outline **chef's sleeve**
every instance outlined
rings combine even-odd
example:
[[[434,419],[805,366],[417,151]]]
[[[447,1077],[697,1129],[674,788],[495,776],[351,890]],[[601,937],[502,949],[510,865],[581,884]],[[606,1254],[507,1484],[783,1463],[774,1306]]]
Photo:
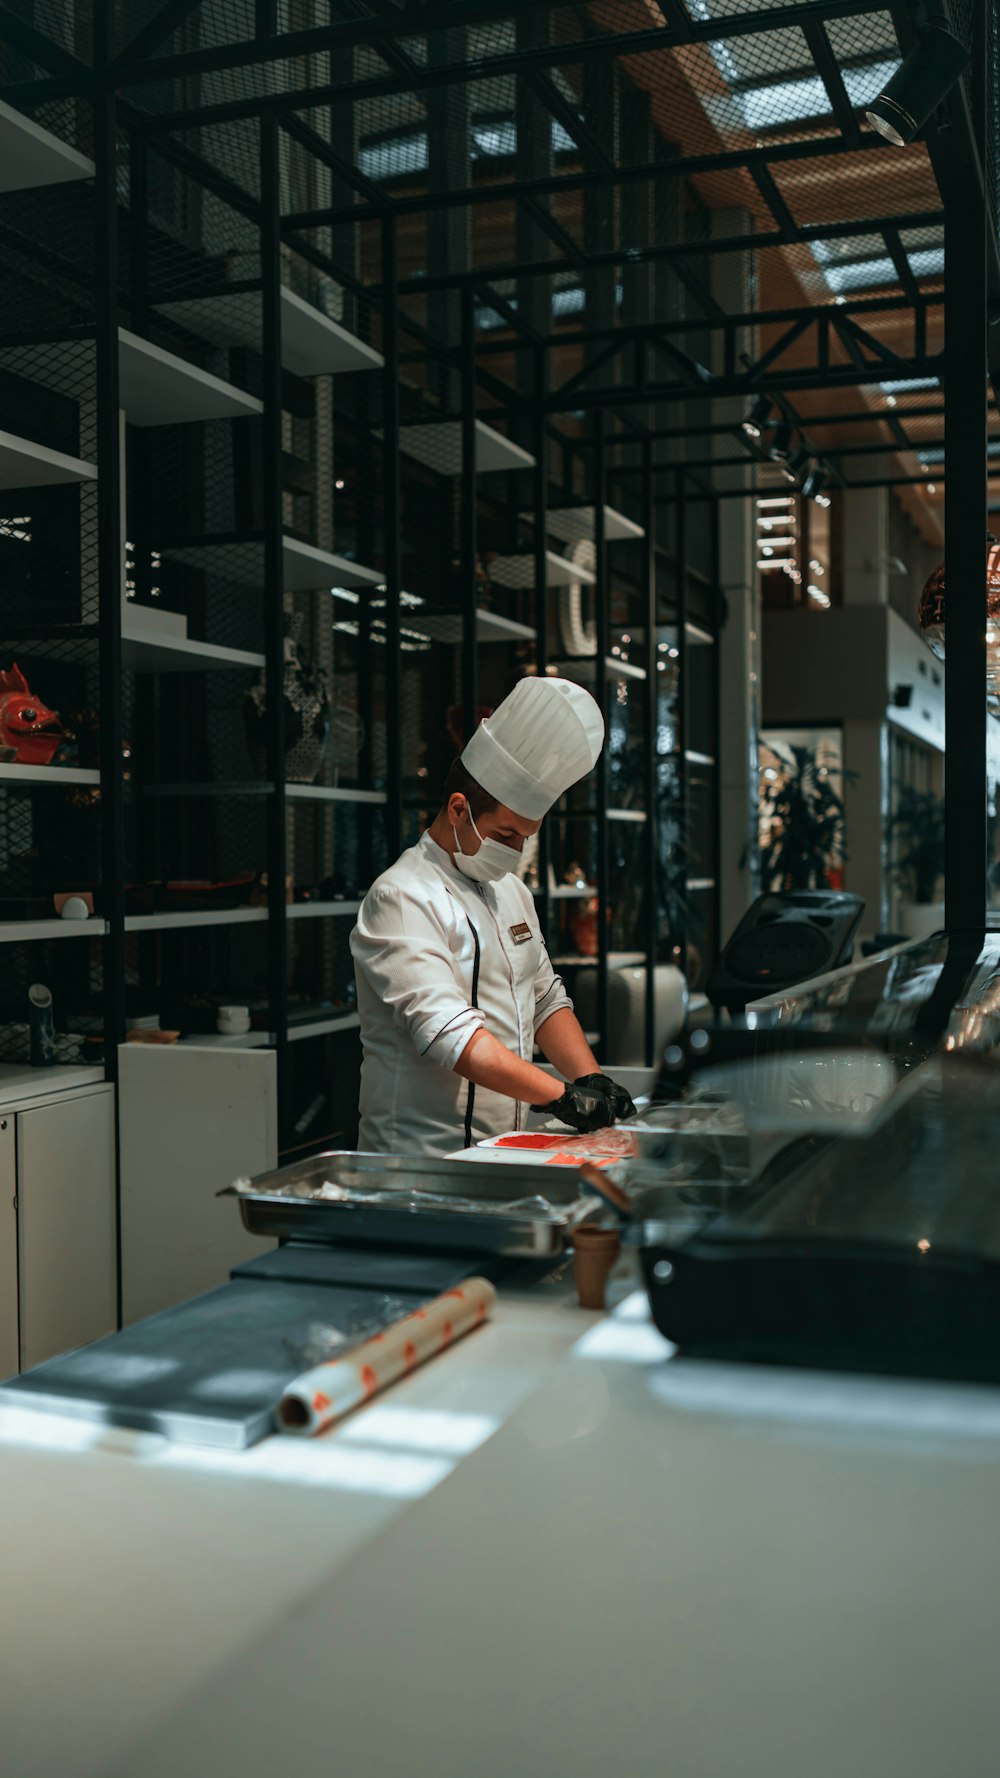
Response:
[[[535,980],[534,1032],[536,1036],[544,1023],[556,1012],[563,1009],[573,1010],[573,1002],[560,978],[554,970],[547,950],[543,943],[541,959]]]
[[[432,909],[391,886],[370,890],[350,940],[356,969],[361,972],[398,1027],[406,1033],[418,1055],[425,1055],[445,1068],[452,1070],[475,1033],[486,1026],[482,1013],[473,1006],[456,972],[456,961],[445,932]]]

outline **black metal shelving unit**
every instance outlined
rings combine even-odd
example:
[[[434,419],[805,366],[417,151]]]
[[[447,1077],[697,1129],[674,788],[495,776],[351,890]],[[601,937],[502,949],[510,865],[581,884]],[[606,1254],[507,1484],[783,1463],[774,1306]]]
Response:
[[[984,648],[969,515],[983,493],[982,286],[997,295],[993,91],[959,87],[921,141],[892,154],[859,120],[864,80],[913,39],[909,10],[816,0],[804,35],[794,7],[664,6],[655,20],[572,5],[299,6],[210,0],[182,8],[124,3],[77,10],[66,40],[46,39],[46,18],[0,21],[0,140],[9,172],[0,191],[0,382],[5,399],[2,666],[17,653],[38,695],[75,718],[83,778],[0,767],[4,871],[25,917],[3,923],[7,1023],[42,972],[111,1071],[128,1022],[221,995],[254,1003],[254,1041],[277,1047],[284,1150],[350,1137],[358,1058],[346,938],[359,895],[435,805],[444,769],[480,714],[526,672],[573,671],[602,699],[612,740],[593,791],[573,793],[549,825],[537,858],[539,909],[553,952],[593,979],[593,1030],[607,1048],[612,973],[624,957],[646,971],[646,1051],[653,1059],[654,965],[718,943],[718,751],[711,743],[718,710],[719,530],[768,453],[740,432],[739,414],[762,394],[779,403],[833,488],[924,484],[915,453],[943,415],[941,389],[883,425],[880,379],[923,387],[941,377],[944,288],[935,257],[945,201],[954,202],[959,326],[951,338],[948,503],[971,591],[948,655],[949,758],[963,762],[949,835],[949,897],[971,919],[980,853],[964,843],[983,768],[975,709]],[[290,619],[331,684],[334,742],[311,780],[290,763],[295,714],[270,695],[260,749],[247,749],[244,699],[262,671],[278,686]],[[92,884],[101,911],[72,938],[45,902],[70,871]],[[748,308],[721,298],[719,272],[737,260],[754,271]],[[811,248],[818,270],[808,292],[786,274]],[[979,5],[952,8],[959,32],[985,28]],[[810,96],[807,115],[787,116],[788,85]],[[890,459],[872,473],[872,427]],[[871,420],[842,410],[844,390]]]

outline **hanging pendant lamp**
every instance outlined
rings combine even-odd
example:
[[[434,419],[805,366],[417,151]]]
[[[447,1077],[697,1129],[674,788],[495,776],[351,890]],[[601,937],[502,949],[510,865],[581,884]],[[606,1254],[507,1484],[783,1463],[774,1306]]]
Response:
[[[992,533],[987,533],[986,545],[987,589],[987,677],[986,694],[988,707],[993,714],[1000,716],[1000,544]],[[929,578],[921,595],[919,617],[920,629],[935,656],[942,661],[945,657],[946,623],[946,563],[942,562]]]

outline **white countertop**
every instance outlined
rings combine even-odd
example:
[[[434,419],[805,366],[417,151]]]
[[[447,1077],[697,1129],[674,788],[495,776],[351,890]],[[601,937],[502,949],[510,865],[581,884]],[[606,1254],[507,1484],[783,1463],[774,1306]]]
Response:
[[[360,1778],[860,1778],[991,1778],[995,1768],[995,1653],[1000,1635],[1000,1391],[723,1367],[673,1359],[632,1295],[609,1320],[582,1314],[564,1287],[546,1285],[528,1297],[502,1297],[497,1319],[330,1434],[312,1442],[272,1439],[246,1453],[192,1452],[146,1436],[105,1432],[9,1411],[0,1416],[0,1477],[7,1530],[0,1559],[4,1778],[203,1778],[309,1778],[332,1767]]]
[[[334,1767],[356,1778],[801,1778],[993,1778],[995,1653],[1000,1637],[1000,1391],[681,1362],[649,1325],[638,1293],[607,1320],[580,1312],[567,1279],[500,1298],[496,1319],[317,1441],[272,1438],[244,1453],[207,1450],[14,1410],[0,1410],[1,1778],[311,1778]]]
[[[311,1778],[327,1769],[372,1778],[853,1778],[991,1778],[996,1769],[996,1654],[1000,1625],[997,1501],[1000,1476],[1000,1392],[757,1372],[670,1361],[650,1328],[629,1319],[602,1323],[484,1447],[386,1529],[335,1576],[211,1675],[114,1768],[114,1777]]]
[[[274,1628],[375,1535],[445,1479],[559,1365],[582,1331],[600,1320],[580,1310],[566,1281],[501,1297],[494,1320],[316,1441],[274,1437],[242,1453],[174,1445],[161,1437],[95,1426],[25,1410],[0,1409],[0,1490],[4,1529],[0,1544],[0,1775],[4,1778],[91,1778],[185,1699],[212,1671]],[[190,1778],[210,1777],[196,1761]]]

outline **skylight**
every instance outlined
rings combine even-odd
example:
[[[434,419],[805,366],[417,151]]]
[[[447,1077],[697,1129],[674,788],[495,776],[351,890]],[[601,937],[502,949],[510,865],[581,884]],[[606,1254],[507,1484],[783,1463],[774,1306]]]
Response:
[[[939,379],[933,377],[921,378],[892,380],[881,382],[879,386],[882,393],[889,394],[909,393],[939,388]]]
[[[371,180],[393,180],[425,172],[428,166],[428,137],[425,129],[392,136],[361,147],[358,158],[360,170]],[[471,130],[472,158],[509,157],[515,155],[517,144],[516,124],[513,119],[500,119],[473,123]],[[575,150],[575,143],[561,124],[553,120],[551,126],[551,144],[554,155]]]
[[[821,267],[827,283],[835,293],[893,284],[898,281],[895,263],[887,256],[844,264],[826,263]],[[912,253],[907,256],[910,268],[916,278],[942,274],[944,270],[944,248],[940,247]]]
[[[746,126],[755,131],[767,130],[791,122],[829,115],[831,111],[829,96],[821,78],[817,75],[790,79],[786,81],[736,90],[733,96],[741,108]],[[878,93],[895,71],[899,63],[882,61],[860,68],[843,70],[842,78],[852,107],[859,107]],[[714,54],[719,46],[713,46]]]

